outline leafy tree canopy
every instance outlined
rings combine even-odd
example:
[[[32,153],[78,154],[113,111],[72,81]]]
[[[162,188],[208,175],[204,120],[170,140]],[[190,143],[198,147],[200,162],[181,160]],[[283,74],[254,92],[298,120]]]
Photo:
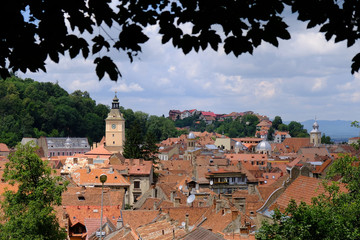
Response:
[[[56,83],[44,82],[37,82],[31,79],[21,79],[13,76],[4,80],[0,78],[0,114],[1,118],[0,125],[0,141],[12,147],[16,145],[23,137],[34,137],[38,138],[42,136],[63,137],[69,136],[74,137],[88,137],[90,142],[99,141],[104,134],[105,123],[104,120],[107,116],[109,108],[102,104],[98,104],[90,97],[88,92],[83,92],[78,90],[70,94],[68,93]]]
[[[278,47],[279,39],[290,39],[290,35],[287,29],[287,25],[282,17],[285,7],[291,8],[292,12],[298,14],[298,20],[306,22],[308,28],[318,27],[328,41],[333,38],[335,42],[346,41],[348,46],[353,46],[360,36],[360,11],[356,0],[341,1],[337,0],[284,0],[244,1],[230,0],[226,1],[206,0],[185,0],[173,1],[167,0],[135,1],[125,0],[119,1],[115,7],[111,0],[90,0],[54,1],[50,0],[38,1],[21,0],[17,1],[3,0],[0,4],[0,9],[7,9],[1,13],[3,18],[9,21],[1,21],[0,62],[0,75],[4,78],[9,75],[9,71],[46,71],[45,61],[49,58],[58,64],[60,55],[69,54],[72,59],[81,54],[84,58],[102,52],[94,60],[97,75],[101,80],[106,72],[112,80],[117,80],[121,73],[110,57],[110,50],[114,49],[127,55],[131,61],[141,50],[141,45],[150,39],[145,32],[146,26],[158,25],[163,44],[170,41],[175,48],[179,48],[186,54],[193,50],[197,52],[210,47],[216,52],[221,45],[227,55],[231,53],[238,56],[244,53],[251,53],[264,41]],[[360,69],[360,52],[352,60],[352,73]],[[108,33],[110,29],[117,29],[117,35],[113,36]],[[184,31],[184,24],[190,24],[191,32]],[[90,36],[91,40],[86,39]]]
[[[37,156],[30,143],[23,145],[17,145],[17,151],[9,157],[9,161],[6,165],[3,176],[5,182],[12,184],[17,184],[18,188],[17,192],[9,191],[4,192],[4,199],[1,203],[1,207],[3,212],[0,227],[0,239],[23,239],[28,240],[37,239],[47,240],[66,239],[66,234],[65,229],[61,229],[57,221],[53,206],[61,204],[61,195],[67,185],[59,185],[60,177],[53,177],[51,171],[53,171],[48,165]]]

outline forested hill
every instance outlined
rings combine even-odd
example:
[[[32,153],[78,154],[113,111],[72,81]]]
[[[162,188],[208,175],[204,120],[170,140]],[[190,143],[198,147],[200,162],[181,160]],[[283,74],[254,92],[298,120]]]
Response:
[[[99,141],[104,134],[104,120],[110,108],[102,104],[97,105],[95,101],[91,99],[87,92],[76,91],[71,94],[68,93],[57,84],[46,82],[37,82],[31,79],[27,79],[23,80],[14,76],[5,80],[0,80],[0,114],[1,118],[0,125],[0,142],[13,146],[24,137],[35,137],[46,136],[61,137],[70,136],[87,137],[92,141]]]
[[[57,84],[46,82],[37,82],[31,79],[22,79],[14,76],[5,80],[0,79],[0,142],[4,143],[11,147],[15,146],[24,137],[38,137],[42,136],[55,137],[88,137],[90,143],[101,140],[105,130],[105,119],[109,111],[109,107],[102,104],[96,104],[95,100],[91,99],[88,92],[83,92],[78,90],[70,94]],[[142,112],[134,112],[130,109],[120,108],[123,113],[126,120],[126,129],[136,121],[139,128],[137,133],[141,139],[149,131],[153,132],[157,141],[178,135],[178,133],[172,121],[163,117],[151,116]]]

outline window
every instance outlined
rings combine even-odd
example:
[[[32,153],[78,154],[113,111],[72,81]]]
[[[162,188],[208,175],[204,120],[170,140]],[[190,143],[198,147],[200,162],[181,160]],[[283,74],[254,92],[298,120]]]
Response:
[[[114,137],[114,134],[112,134],[112,137]]]
[[[83,196],[78,196],[78,200],[80,201],[84,201],[85,199],[85,197]]]
[[[113,141],[113,144],[115,144],[115,141]]]
[[[140,188],[140,181],[134,181],[134,188]]]

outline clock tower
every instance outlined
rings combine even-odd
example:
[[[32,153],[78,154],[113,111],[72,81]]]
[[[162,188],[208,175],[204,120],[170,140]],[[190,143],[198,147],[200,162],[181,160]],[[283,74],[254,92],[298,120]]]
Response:
[[[118,152],[122,153],[123,151],[123,147],[125,139],[125,120],[119,108],[119,100],[116,95],[116,92],[113,100],[111,109],[105,121],[106,123],[105,135],[106,149],[114,153]]]

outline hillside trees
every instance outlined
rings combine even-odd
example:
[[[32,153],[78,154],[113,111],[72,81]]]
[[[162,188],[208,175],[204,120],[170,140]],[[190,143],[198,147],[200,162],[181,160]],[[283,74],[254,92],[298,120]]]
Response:
[[[107,106],[100,104],[96,105],[95,101],[91,99],[88,93],[79,91],[69,94],[57,84],[37,82],[31,79],[21,79],[14,76],[5,80],[0,78],[0,114],[2,121],[0,121],[0,141],[10,146],[14,146],[20,141],[22,137],[38,137],[42,136],[65,137],[88,137],[90,142],[95,141],[99,141],[104,134],[105,119],[109,110]]]
[[[231,53],[237,56],[246,53],[252,54],[255,49],[265,41],[277,47],[280,39],[290,39],[290,34],[287,29],[288,25],[284,22],[283,14],[285,8],[291,9],[292,13],[298,14],[298,21],[308,22],[307,28],[318,27],[328,41],[333,38],[337,42],[346,41],[348,47],[353,46],[360,38],[358,1],[352,0],[343,1],[323,0],[294,0],[244,1],[231,0],[225,1],[203,0],[187,1],[189,0],[172,1],[168,0],[134,1],[125,0],[117,2],[116,7],[111,0],[101,1],[92,0],[54,1],[31,1],[23,0],[17,1],[5,0],[0,2],[0,9],[7,9],[3,13],[3,18],[9,20],[1,22],[0,63],[0,75],[4,78],[9,76],[9,71],[46,71],[45,62],[48,58],[57,63],[60,55],[68,54],[72,59],[81,54],[85,58],[100,53],[94,60],[96,73],[101,80],[106,72],[112,80],[117,80],[121,73],[111,58],[113,50],[128,56],[131,62],[142,51],[141,45],[149,40],[145,30],[149,26],[158,25],[163,44],[171,42],[175,48],[179,48],[186,54],[193,50],[197,52],[211,47],[215,52],[222,46],[226,55]],[[351,69],[352,73],[360,69],[360,53],[352,59]],[[190,31],[184,31],[184,25],[190,26]]]
[[[61,229],[57,220],[53,206],[61,204],[61,195],[67,185],[59,185],[60,177],[52,176],[52,169],[43,161],[37,155],[29,143],[25,145],[17,145],[17,151],[9,157],[9,161],[6,165],[3,176],[5,182],[12,184],[17,184],[18,190],[14,192],[12,191],[6,191],[4,194],[4,200],[1,202],[2,212],[0,228],[0,239],[23,239],[27,240],[38,239],[60,240],[66,238],[66,233],[65,229]]]

